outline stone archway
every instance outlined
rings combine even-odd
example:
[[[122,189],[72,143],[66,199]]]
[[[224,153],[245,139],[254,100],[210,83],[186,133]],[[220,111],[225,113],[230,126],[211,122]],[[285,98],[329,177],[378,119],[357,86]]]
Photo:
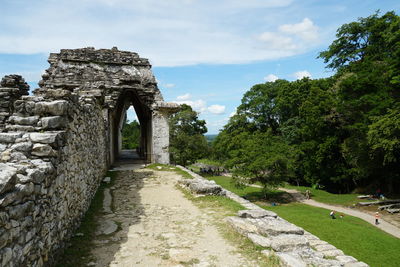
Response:
[[[137,112],[142,128],[141,153],[144,159],[149,162],[168,164],[169,160],[168,148],[169,144],[168,115],[178,109],[178,105],[164,102],[160,91],[157,86],[156,80],[151,70],[151,66],[147,59],[140,58],[136,52],[120,51],[116,48],[95,50],[94,48],[85,48],[70,50],[66,49],[57,54],[51,54],[49,58],[50,67],[43,76],[43,80],[39,83],[41,88],[36,90],[38,95],[42,94],[47,95],[49,90],[68,90],[78,94],[83,100],[86,96],[96,96],[102,105],[107,133],[107,140],[109,149],[107,162],[110,166],[114,162],[120,151],[120,138],[121,116],[125,111],[127,105],[132,104]]]
[[[42,266],[52,261],[55,253],[71,236],[90,204],[108,168],[114,161],[119,150],[120,137],[118,130],[121,124],[121,117],[128,105],[132,104],[135,108],[142,125],[142,153],[148,162],[169,164],[169,140],[168,115],[179,108],[178,104],[164,102],[148,61],[131,52],[107,49],[82,48],[84,49],[67,49],[49,55],[50,67],[45,71],[39,84],[40,88],[34,90],[33,95],[27,95],[28,86],[19,75],[11,75],[4,77],[0,83],[1,103],[0,127],[0,224],[9,227],[18,226],[18,235],[6,235],[0,248],[0,254],[8,256],[1,261],[6,266]],[[19,237],[27,237],[24,244]]]
[[[120,154],[122,150],[122,138],[121,133],[123,125],[126,112],[131,105],[135,110],[140,126],[141,135],[140,136],[139,147],[137,150],[138,156],[142,159],[146,161],[151,162],[152,140],[152,132],[151,123],[152,113],[150,109],[140,101],[140,99],[137,94],[134,90],[127,90],[121,94],[117,102],[116,108],[111,116],[112,116],[114,122],[112,126],[110,126],[112,133],[111,141],[113,149],[109,151],[114,154],[114,158]]]

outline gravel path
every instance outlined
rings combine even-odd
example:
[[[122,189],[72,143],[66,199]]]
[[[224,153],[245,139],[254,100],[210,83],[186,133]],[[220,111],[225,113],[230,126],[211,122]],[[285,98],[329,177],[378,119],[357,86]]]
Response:
[[[123,171],[119,173],[111,190],[112,198],[112,210],[108,209],[109,199],[105,203],[104,214],[96,219],[101,223],[98,234],[91,252],[95,261],[91,262],[93,266],[199,266],[257,266],[254,262],[250,262],[244,257],[229,243],[220,235],[214,223],[213,210],[201,210],[185,197],[182,192],[175,188],[179,176],[171,172],[162,172],[139,169],[134,171]]]
[[[400,239],[400,229],[397,227],[387,222],[382,219],[378,220],[381,222],[377,225],[375,225],[375,219],[373,215],[357,210],[339,206],[331,205],[323,203],[310,199],[305,199],[303,195],[296,190],[290,189],[280,188],[280,190],[285,191],[291,194],[298,201],[305,204],[317,207],[325,208],[325,209],[337,211],[340,213],[342,213],[363,219],[365,221],[372,224],[378,228]],[[301,197],[297,196],[301,194]]]

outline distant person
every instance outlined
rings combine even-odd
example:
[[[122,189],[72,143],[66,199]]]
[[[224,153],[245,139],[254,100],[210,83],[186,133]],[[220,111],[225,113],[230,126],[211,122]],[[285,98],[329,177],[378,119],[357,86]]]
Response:
[[[333,210],[330,212],[330,216],[332,219],[336,219],[334,211]]]
[[[305,191],[306,199],[310,199],[310,190],[306,189],[308,190]]]
[[[375,225],[378,225],[379,223],[379,219],[380,217],[379,212],[376,212],[375,215]]]

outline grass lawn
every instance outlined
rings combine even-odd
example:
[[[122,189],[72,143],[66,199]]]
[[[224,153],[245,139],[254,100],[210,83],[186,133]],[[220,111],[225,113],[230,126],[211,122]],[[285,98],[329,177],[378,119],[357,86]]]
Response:
[[[367,263],[371,266],[381,267],[386,266],[390,267],[399,266],[399,262],[398,257],[400,249],[400,240],[378,229],[364,221],[355,217],[346,215],[343,219],[332,220],[329,216],[329,210],[319,208],[297,203],[291,203],[274,207],[267,205],[259,205],[264,208],[275,212],[284,219],[297,225],[344,251],[345,254],[354,256],[358,259]],[[229,177],[212,176],[206,178],[216,181],[216,183],[229,190],[258,204],[262,201],[263,194],[261,189],[252,187],[236,188]],[[335,195],[335,204],[347,203],[351,199],[349,195]],[[268,194],[268,202],[274,201],[280,197],[283,192],[273,191]],[[327,201],[331,198],[330,194],[318,189],[317,195],[319,195]],[[336,199],[342,196],[346,196],[344,202]],[[313,198],[317,200],[315,194]]]
[[[305,192],[306,190],[310,190],[311,194],[311,198],[319,202],[336,205],[351,206],[356,203],[363,201],[371,201],[369,200],[361,200],[356,197],[360,194],[334,194],[324,191],[325,190],[314,189],[310,187],[300,186],[285,185],[284,188],[293,189],[297,190],[301,192]]]
[[[329,216],[329,210],[319,208],[297,203],[286,205],[282,205],[274,207],[270,206],[261,206],[264,208],[273,211],[286,220],[295,224],[342,250],[345,254],[353,256],[359,260],[366,262],[371,266],[382,267],[384,266],[391,267],[399,266],[400,240],[384,232],[364,221],[358,218],[346,215],[343,219],[338,218],[333,221]]]

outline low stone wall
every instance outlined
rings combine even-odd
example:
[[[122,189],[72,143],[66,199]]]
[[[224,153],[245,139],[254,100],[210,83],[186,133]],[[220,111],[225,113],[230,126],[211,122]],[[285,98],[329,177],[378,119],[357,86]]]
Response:
[[[239,211],[237,216],[228,217],[226,220],[237,232],[247,237],[254,243],[265,248],[263,253],[267,255],[275,254],[280,259],[282,266],[295,267],[318,266],[334,267],[334,266],[357,267],[368,267],[368,265],[355,259],[354,257],[346,255],[340,250],[299,227],[286,221],[273,212],[265,210],[245,199],[229,191],[224,189],[224,194],[218,193],[218,195],[224,195],[240,204],[248,210]],[[192,175],[195,180],[205,180],[203,177],[183,167],[178,166]],[[190,185],[190,182],[185,183]]]

